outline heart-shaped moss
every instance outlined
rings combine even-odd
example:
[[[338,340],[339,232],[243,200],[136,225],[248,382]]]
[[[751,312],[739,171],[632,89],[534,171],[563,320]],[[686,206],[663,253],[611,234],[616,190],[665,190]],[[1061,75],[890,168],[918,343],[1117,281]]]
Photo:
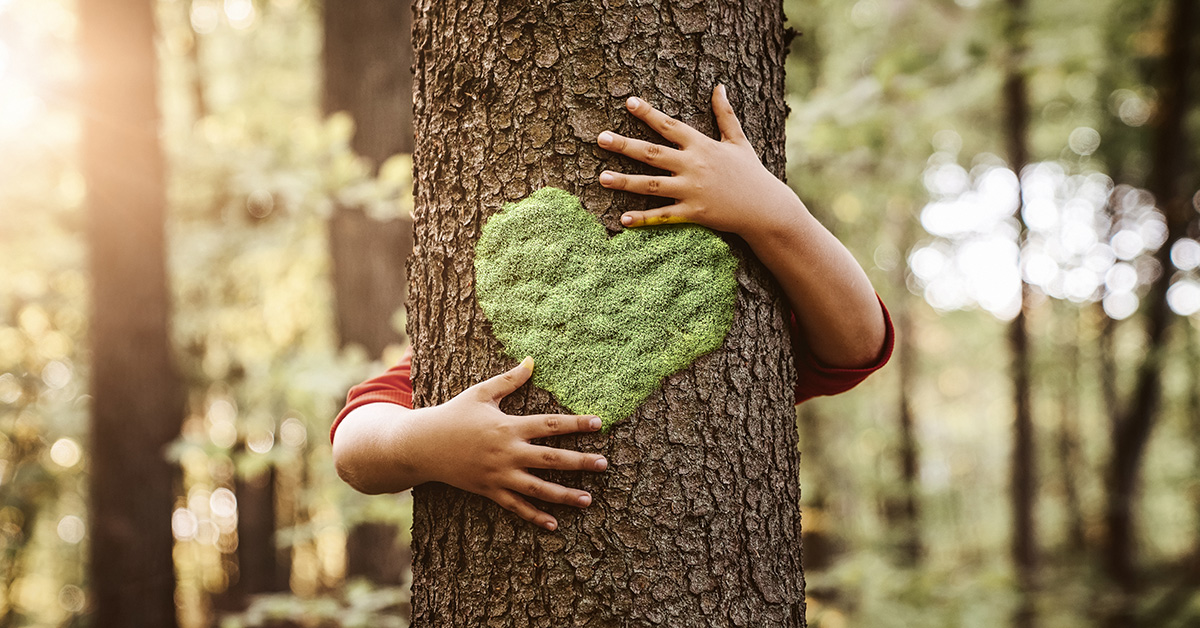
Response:
[[[606,229],[570,193],[554,188],[543,188],[519,202],[509,204],[487,221],[475,250],[476,297],[509,357],[535,357],[534,384],[552,393],[561,404],[575,413],[601,416],[605,429],[630,415],[665,378],[721,344],[731,325],[736,300],[735,259],[723,239],[704,227],[685,224],[628,229],[609,239]]]

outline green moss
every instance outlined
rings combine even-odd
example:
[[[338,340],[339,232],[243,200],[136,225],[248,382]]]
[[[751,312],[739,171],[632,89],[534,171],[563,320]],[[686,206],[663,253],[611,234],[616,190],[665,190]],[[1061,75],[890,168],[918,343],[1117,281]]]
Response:
[[[519,360],[528,355],[535,358],[534,384],[552,393],[561,404],[575,413],[601,416],[605,430],[633,413],[646,397],[661,385],[662,380],[720,345],[731,326],[736,298],[735,260],[724,241],[707,228],[684,224],[628,229],[610,239],[604,227],[569,192],[545,187],[519,202],[508,204],[486,222],[475,252],[476,295],[507,355]]]

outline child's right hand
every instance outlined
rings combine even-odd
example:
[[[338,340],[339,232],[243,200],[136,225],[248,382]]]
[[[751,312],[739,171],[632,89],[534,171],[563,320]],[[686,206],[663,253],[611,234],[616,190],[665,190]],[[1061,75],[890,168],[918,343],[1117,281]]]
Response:
[[[485,496],[526,520],[550,530],[558,527],[554,517],[532,505],[525,497],[530,497],[546,502],[582,507],[590,506],[591,496],[586,492],[546,481],[530,473],[529,469],[604,471],[608,463],[602,456],[532,444],[529,440],[568,433],[599,431],[602,422],[598,417],[555,414],[520,416],[505,414],[499,407],[500,400],[521,387],[532,375],[533,359],[527,358],[516,368],[473,386],[442,405],[429,409],[429,416],[421,417],[424,465],[431,479]]]

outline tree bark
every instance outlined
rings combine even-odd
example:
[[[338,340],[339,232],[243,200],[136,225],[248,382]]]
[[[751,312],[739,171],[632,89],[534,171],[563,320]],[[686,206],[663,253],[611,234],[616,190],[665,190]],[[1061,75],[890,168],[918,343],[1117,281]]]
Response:
[[[438,484],[418,486],[414,502],[414,626],[804,626],[800,533],[797,438],[793,402],[794,367],[784,300],[770,276],[737,238],[728,238],[740,259],[738,307],[732,328],[722,347],[669,378],[634,414],[609,432],[552,439],[552,445],[604,453],[611,466],[602,474],[548,474],[551,479],[591,491],[595,502],[586,510],[549,507],[561,523],[557,533],[536,529],[485,499]],[[414,39],[416,54],[415,250],[410,269],[414,297],[409,310],[417,407],[443,403],[468,386],[511,366],[474,299],[472,251],[487,215],[547,184],[567,189],[614,234],[622,211],[647,207],[649,199],[603,189],[596,180],[600,170],[649,171],[595,147],[595,137],[604,128],[659,141],[625,111],[624,98],[635,95],[711,135],[716,131],[709,98],[715,83],[725,83],[746,131],[771,171],[782,175],[784,162],[783,19],[780,2],[664,1],[641,5],[565,2],[551,5],[493,0],[419,1]],[[507,399],[503,409],[520,414],[561,410],[543,390],[527,387]]]
[[[1028,323],[1030,288],[1022,277],[1019,311],[1009,326],[1008,341],[1012,358],[1012,378],[1015,409],[1010,489],[1013,508],[1012,555],[1022,599],[1013,620],[1014,627],[1027,628],[1035,624],[1032,594],[1036,586],[1037,568],[1037,545],[1034,512],[1036,496],[1036,458],[1031,393],[1031,363]],[[1029,161],[1028,132],[1030,108],[1023,65],[1026,52],[1026,23],[1028,19],[1025,0],[1008,0],[1007,36],[1010,47],[1003,93],[1006,133],[1010,165],[1019,179]],[[1019,195],[1015,216],[1019,226],[1018,246],[1023,248],[1028,231],[1023,218],[1023,195]]]
[[[182,384],[172,360],[169,342],[169,298],[165,262],[164,212],[166,204],[157,102],[154,3],[134,0],[83,0],[79,3],[81,56],[84,61],[82,162],[87,186],[86,210],[93,297],[89,331],[92,345],[90,478],[91,516],[90,597],[94,605],[94,626],[175,627],[173,539],[170,527],[175,469],[165,460],[164,447],[178,435],[184,411]]]
[[[349,3],[324,2],[323,7],[324,31],[323,67],[324,71],[323,110],[328,114],[344,111],[352,116],[357,129],[351,144],[355,152],[378,166],[395,153],[412,153],[411,1],[361,0]],[[375,359],[390,345],[404,341],[393,325],[393,315],[405,304],[405,261],[412,248],[412,222],[406,217],[381,222],[370,217],[359,207],[338,206],[329,224],[336,328],[341,345],[359,344]],[[347,538],[347,577],[363,576],[381,584],[400,584],[409,558],[398,542],[399,527],[388,523],[366,522],[353,526]]]
[[[1160,71],[1158,110],[1153,123],[1152,164],[1146,185],[1166,218],[1168,236],[1155,257],[1162,271],[1151,285],[1145,300],[1146,352],[1137,370],[1132,398],[1114,425],[1107,505],[1108,542],[1106,563],[1110,576],[1123,591],[1136,592],[1138,581],[1135,564],[1135,537],[1133,510],[1139,483],[1142,457],[1157,416],[1161,398],[1161,371],[1168,328],[1174,316],[1166,303],[1166,293],[1172,278],[1170,248],[1184,235],[1192,215],[1191,196],[1197,177],[1188,166],[1189,156],[1185,120],[1190,104],[1189,82],[1194,77],[1196,42],[1200,37],[1194,0],[1172,0],[1168,21],[1167,48]],[[1114,626],[1130,619],[1132,604],[1126,595],[1126,602],[1111,621]]]

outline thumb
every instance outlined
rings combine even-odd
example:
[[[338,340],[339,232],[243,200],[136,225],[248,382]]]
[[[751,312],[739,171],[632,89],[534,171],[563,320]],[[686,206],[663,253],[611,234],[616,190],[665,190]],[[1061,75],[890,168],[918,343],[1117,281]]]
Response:
[[[486,398],[497,402],[518,389],[529,379],[532,374],[534,366],[534,361],[532,357],[526,357],[517,367],[486,380],[480,384],[480,390]]]

